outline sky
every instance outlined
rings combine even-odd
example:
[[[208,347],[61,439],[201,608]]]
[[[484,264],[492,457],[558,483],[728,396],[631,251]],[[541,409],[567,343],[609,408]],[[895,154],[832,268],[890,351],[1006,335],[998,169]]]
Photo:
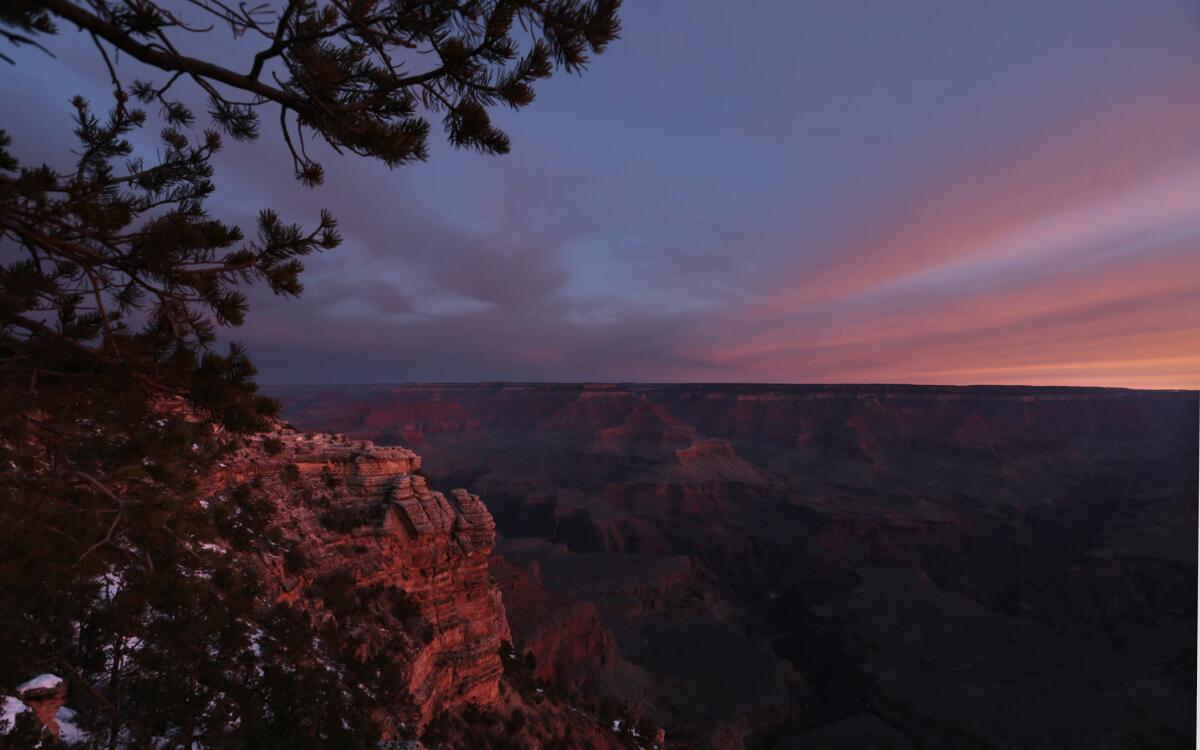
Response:
[[[249,227],[262,206],[310,226],[324,207],[339,219],[345,243],[308,263],[301,300],[284,300],[255,289],[247,324],[229,335],[247,344],[266,384],[444,381],[630,381],[1092,385],[1156,388],[1200,388],[1200,3],[1190,0],[885,1],[661,0],[626,3],[622,36],[580,76],[560,74],[540,86],[532,106],[495,115],[513,141],[510,155],[489,158],[434,142],[430,161],[393,170],[361,157],[325,157],[326,183],[314,190],[296,184],[279,134],[266,126],[259,142],[229,145],[216,159],[214,214]],[[56,58],[23,48],[0,77],[6,122],[21,157],[58,164],[69,139],[68,98],[76,92],[105,103],[108,77],[90,41],[66,28],[48,43]],[[254,49],[216,38],[213,48],[231,68],[248,67]]]

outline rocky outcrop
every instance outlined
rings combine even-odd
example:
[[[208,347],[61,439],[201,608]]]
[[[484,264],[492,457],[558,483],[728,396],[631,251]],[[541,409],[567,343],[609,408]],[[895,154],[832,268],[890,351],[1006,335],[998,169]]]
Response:
[[[770,479],[737,454],[728,440],[714,439],[698,440],[687,447],[675,451],[675,462],[667,464],[667,470],[662,473],[662,479],[684,483],[726,482],[754,485],[768,485]]]
[[[66,682],[55,675],[45,674],[34,678],[18,686],[15,691],[18,698],[37,718],[56,739],[62,732],[58,719],[58,713],[65,703],[68,691]]]
[[[275,432],[252,437],[212,481],[206,502],[222,502],[227,494],[247,487],[270,503],[286,554],[262,553],[261,570],[276,599],[303,608],[317,621],[341,618],[337,625],[352,636],[360,658],[367,659],[399,641],[402,653],[386,654],[406,690],[397,698],[392,716],[380,717],[387,734],[402,726],[419,733],[439,712],[496,704],[503,669],[499,658],[500,644],[511,639],[500,594],[489,579],[488,558],[493,546],[495,523],[479,497],[457,489],[448,495],[430,489],[420,472],[421,460],[413,451],[323,434],[307,435],[282,427]],[[339,610],[336,601],[354,600]]]

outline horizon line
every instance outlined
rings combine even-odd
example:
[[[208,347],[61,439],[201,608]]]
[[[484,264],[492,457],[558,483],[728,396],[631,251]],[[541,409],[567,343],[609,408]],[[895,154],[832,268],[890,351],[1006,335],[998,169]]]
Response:
[[[885,382],[842,382],[713,381],[565,380],[431,380],[409,381],[388,381],[312,383],[260,383],[259,388],[370,387],[472,385],[476,386],[499,385],[544,386],[662,386],[753,387],[865,388],[968,389],[1077,390],[1082,391],[1128,391],[1154,393],[1177,393],[1200,394],[1200,388],[1141,388],[1126,386],[1001,384],[976,383],[952,384]]]

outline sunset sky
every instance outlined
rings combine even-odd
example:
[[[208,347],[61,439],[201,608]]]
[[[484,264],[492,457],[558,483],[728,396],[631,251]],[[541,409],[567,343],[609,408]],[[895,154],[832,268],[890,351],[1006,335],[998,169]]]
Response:
[[[313,191],[295,184],[278,132],[267,126],[260,142],[229,146],[217,159],[215,213],[248,226],[261,206],[310,225],[323,206],[339,217],[347,242],[308,264],[305,297],[297,303],[256,293],[247,325],[234,336],[248,344],[266,383],[504,380],[1000,383],[1200,388],[1200,3],[1190,0],[707,2],[628,2],[622,37],[580,77],[560,75],[539,87],[537,101],[525,110],[497,114],[514,142],[510,156],[485,157],[436,144],[429,162],[393,171],[360,157],[326,158],[327,184]],[[57,59],[26,49],[0,78],[9,128],[18,152],[55,160],[69,139],[68,98],[77,92],[106,104],[107,77],[91,43],[66,28],[50,45]]]

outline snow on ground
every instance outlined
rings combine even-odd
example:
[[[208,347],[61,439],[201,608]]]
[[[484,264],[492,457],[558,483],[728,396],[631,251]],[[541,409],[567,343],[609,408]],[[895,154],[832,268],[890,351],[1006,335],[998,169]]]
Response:
[[[17,716],[24,712],[29,710],[27,706],[17,698],[10,696],[3,696],[3,702],[0,706],[0,736],[7,734],[13,729]]]
[[[56,720],[60,728],[60,733],[59,738],[62,742],[70,744],[72,743],[83,742],[89,739],[89,735],[78,727],[76,723],[76,716],[73,710],[64,706],[59,708],[56,713]]]

